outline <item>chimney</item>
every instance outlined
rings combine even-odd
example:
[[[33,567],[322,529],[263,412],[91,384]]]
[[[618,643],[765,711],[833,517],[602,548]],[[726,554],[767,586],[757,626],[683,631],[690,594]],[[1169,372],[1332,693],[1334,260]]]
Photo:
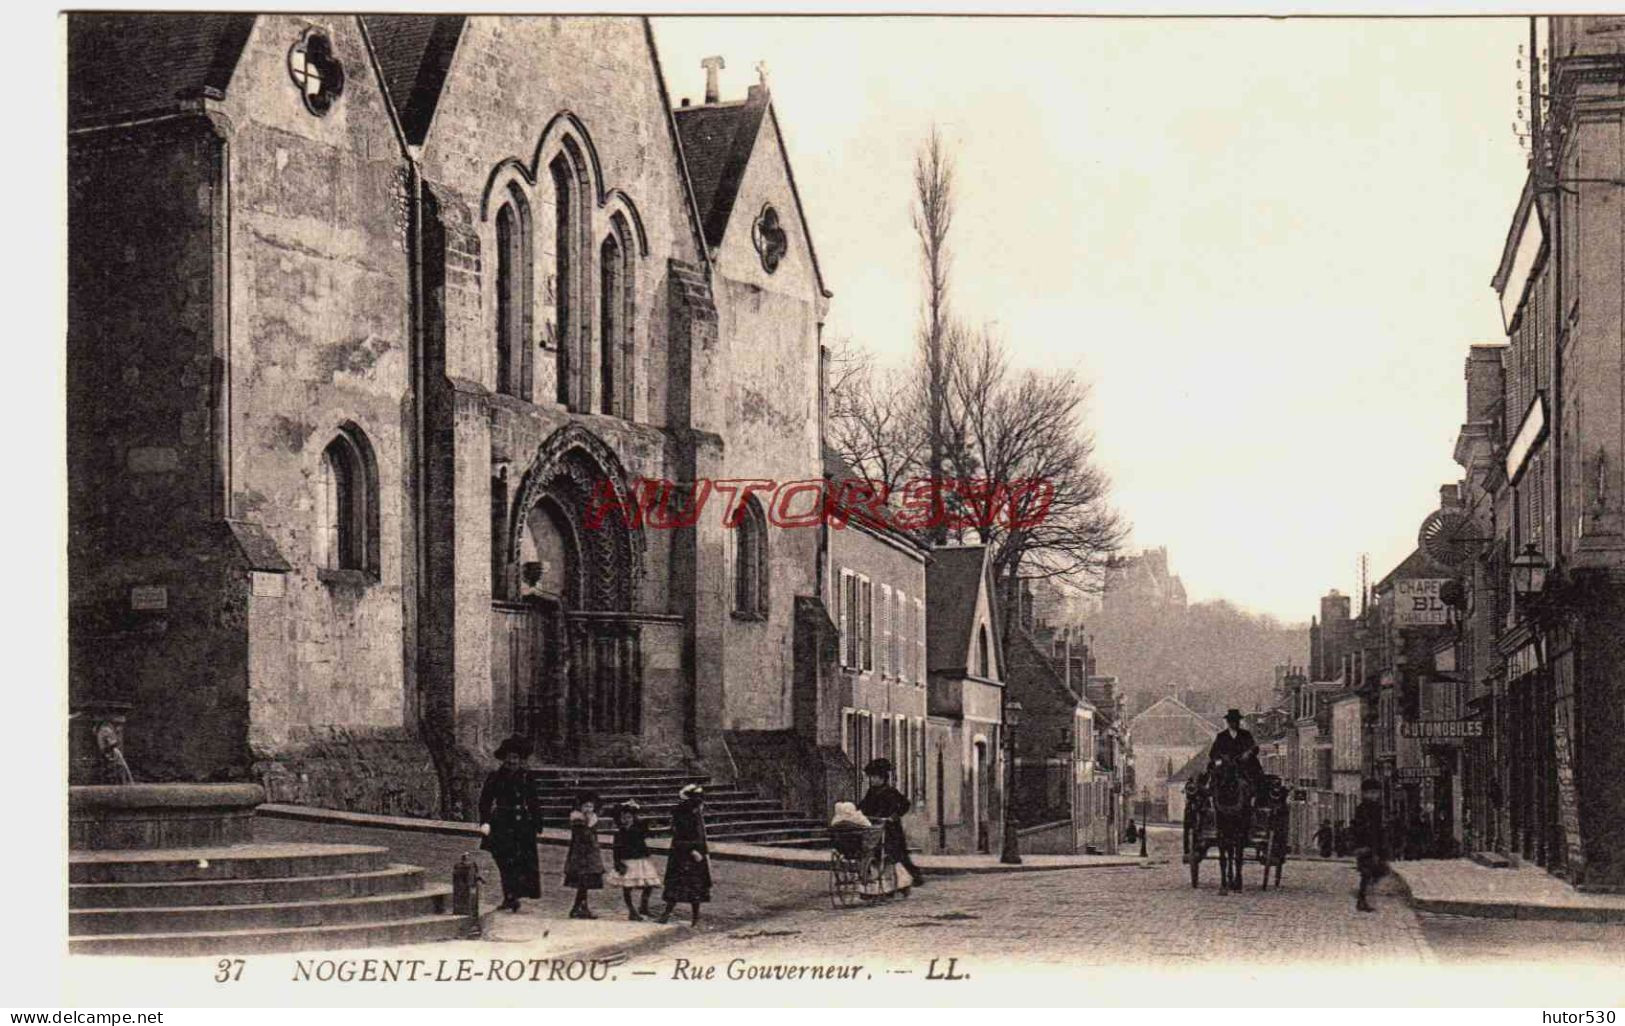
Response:
[[[1440,502],[1441,508],[1452,508],[1461,506],[1458,484],[1447,484],[1440,487]]]
[[[706,72],[705,104],[713,104],[719,102],[719,71],[726,66],[724,60],[721,56],[712,56],[700,61]]]
[[[686,108],[690,107],[692,101],[687,97],[683,97],[681,100],[681,107]]]

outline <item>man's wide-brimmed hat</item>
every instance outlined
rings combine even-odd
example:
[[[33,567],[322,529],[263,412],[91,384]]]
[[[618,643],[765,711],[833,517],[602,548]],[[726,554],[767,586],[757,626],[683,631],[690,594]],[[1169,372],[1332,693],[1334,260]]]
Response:
[[[598,805],[599,801],[597,794],[589,790],[581,790],[576,793],[574,801],[574,807],[579,809],[582,806],[590,802],[596,806]]]
[[[529,758],[532,753],[532,745],[528,739],[515,735],[505,739],[494,753],[495,758],[501,760],[506,758],[510,753],[518,755],[522,758]]]
[[[679,790],[678,795],[679,799],[698,799],[703,797],[704,791],[702,786],[696,783],[690,783],[685,785]]]
[[[1243,716],[1238,709],[1232,708],[1225,713],[1224,719],[1228,722],[1240,722]]]
[[[871,775],[889,776],[893,770],[892,762],[885,758],[876,758],[869,761],[864,768],[864,774]]]

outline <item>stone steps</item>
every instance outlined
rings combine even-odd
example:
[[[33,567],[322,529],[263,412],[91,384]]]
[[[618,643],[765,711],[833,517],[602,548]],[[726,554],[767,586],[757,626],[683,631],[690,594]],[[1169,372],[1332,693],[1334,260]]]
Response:
[[[281,843],[248,843],[228,847],[148,850],[80,851],[70,852],[69,947],[75,953],[178,955],[283,951],[425,942],[456,937],[467,927],[467,918],[450,915],[450,887],[426,884],[422,868],[390,862],[387,848],[356,845]]]
[[[438,886],[403,893],[252,904],[205,906],[92,908],[70,910],[69,932],[72,937],[112,935],[193,933],[366,924],[444,914],[449,909],[450,887]]]
[[[69,909],[164,908],[192,905],[215,906],[253,905],[283,902],[367,897],[376,895],[406,893],[423,889],[424,870],[407,865],[392,865],[382,870],[321,876],[205,881],[168,881],[145,883],[97,883],[69,884]]]
[[[86,883],[118,884],[186,881],[191,882],[321,876],[379,871],[389,867],[388,849],[374,846],[306,844],[256,844],[219,848],[100,851],[71,851],[69,863],[69,884]]]
[[[709,777],[678,768],[658,769],[566,767],[547,767],[530,771],[530,779],[546,824],[567,826],[576,791],[592,790],[601,802],[598,831],[603,834],[613,833],[614,824],[608,810],[627,798],[637,799],[651,836],[662,837],[669,834],[671,813],[678,803],[677,791],[688,782],[704,786],[707,833],[710,838],[735,842],[782,842],[823,838],[823,824],[791,810],[749,788],[736,785],[711,785]]]
[[[140,934],[69,937],[70,954],[91,954],[157,956],[205,956],[391,946],[453,940],[461,936],[468,922],[462,917],[436,914],[372,923],[162,934]]]

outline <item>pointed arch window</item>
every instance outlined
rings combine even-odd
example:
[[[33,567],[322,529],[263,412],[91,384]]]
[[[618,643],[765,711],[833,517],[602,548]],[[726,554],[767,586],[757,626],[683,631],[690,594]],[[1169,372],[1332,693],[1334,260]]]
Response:
[[[590,331],[589,291],[586,274],[591,262],[586,201],[588,182],[579,149],[567,138],[564,145],[549,165],[554,201],[554,311],[557,327],[557,401],[573,409],[591,409],[590,391],[591,379],[585,376],[590,351],[582,342]]]
[[[531,232],[528,206],[518,190],[510,186],[505,201],[496,216],[497,265],[496,276],[497,302],[497,387],[499,392],[529,400],[532,393],[531,329]]]
[[[321,458],[318,509],[319,567],[328,571],[352,571],[376,575],[378,568],[378,508],[376,467],[369,442],[358,428],[348,425],[341,429],[324,450]]]
[[[732,566],[733,574],[734,614],[740,618],[765,619],[768,614],[768,582],[767,522],[761,506],[754,495],[748,495],[737,511],[731,532],[733,555]]]
[[[623,215],[617,211],[610,220],[610,232],[604,239],[599,252],[600,276],[600,412],[625,417],[632,417],[632,388],[631,376],[634,322],[634,246],[631,232]]]

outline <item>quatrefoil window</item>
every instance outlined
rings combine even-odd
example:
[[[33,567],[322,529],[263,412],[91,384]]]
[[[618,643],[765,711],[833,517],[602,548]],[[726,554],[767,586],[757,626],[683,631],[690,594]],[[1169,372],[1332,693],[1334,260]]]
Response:
[[[290,76],[300,91],[304,104],[311,113],[318,116],[325,115],[342,94],[344,82],[343,66],[333,52],[331,42],[325,34],[311,29],[290,49],[288,63]]]
[[[787,236],[780,224],[780,219],[776,209],[769,205],[764,206],[753,226],[752,239],[766,273],[772,274],[785,256],[788,248]]]

